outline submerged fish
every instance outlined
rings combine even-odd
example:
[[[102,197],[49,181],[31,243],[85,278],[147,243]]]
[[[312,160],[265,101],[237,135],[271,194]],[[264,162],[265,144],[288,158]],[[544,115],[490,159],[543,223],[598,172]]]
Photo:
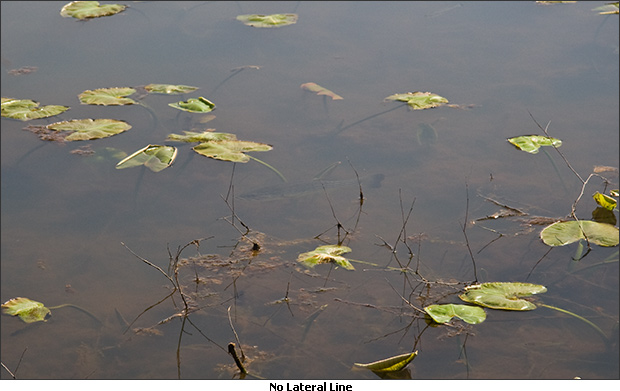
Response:
[[[301,183],[285,183],[257,189],[240,195],[239,198],[250,200],[272,200],[288,198],[298,198],[323,191],[323,188],[328,189],[350,186],[359,184],[357,178],[351,178],[353,179],[326,181],[328,180],[320,180],[316,179],[309,182]],[[375,174],[359,178],[359,183],[375,188],[380,187],[381,182],[384,178],[384,174]]]

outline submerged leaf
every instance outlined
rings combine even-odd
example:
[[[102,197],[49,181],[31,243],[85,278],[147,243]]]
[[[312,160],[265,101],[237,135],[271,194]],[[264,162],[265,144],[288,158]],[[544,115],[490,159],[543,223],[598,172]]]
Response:
[[[110,119],[80,119],[78,120],[63,121],[47,125],[47,128],[57,131],[68,131],[72,133],[65,137],[64,140],[69,141],[89,140],[105,138],[121,133],[131,128],[131,125],[123,121]]]
[[[617,201],[614,199],[606,195],[599,192],[596,192],[593,196],[594,200],[602,207],[608,210],[613,211],[613,210],[617,205]]]
[[[169,104],[169,106],[173,107],[180,110],[191,112],[200,113],[204,113],[209,112],[215,109],[215,105],[204,97],[200,97],[198,98],[191,98],[186,101],[181,101]]]
[[[100,5],[98,1],[74,1],[63,6],[60,13],[62,17],[73,17],[79,19],[93,18],[112,15],[119,13],[126,9],[126,5],[116,4],[108,4]]]
[[[332,98],[332,100],[340,100],[344,98],[336,94],[330,90],[327,89],[313,82],[308,82],[310,83],[305,83],[300,86],[301,88],[312,92],[316,92],[318,96],[319,95],[323,95],[328,96]]]
[[[437,107],[449,102],[447,99],[436,94],[429,92],[412,92],[397,94],[392,95],[385,98],[384,101],[400,101],[407,102],[411,109],[416,110],[420,110],[424,109]]]
[[[193,142],[208,142],[213,141],[232,140],[236,140],[236,135],[228,133],[214,132],[213,129],[207,129],[206,131],[200,132],[184,131],[185,135],[173,134],[169,134],[167,140],[172,141],[177,141],[190,143]]]
[[[412,361],[417,355],[418,351],[413,352],[400,355],[369,363],[365,364],[358,363],[354,363],[355,366],[368,369],[374,372],[393,372],[398,371],[402,369]]]
[[[46,118],[57,115],[69,109],[69,107],[56,105],[51,105],[39,107],[39,103],[28,99],[20,100],[9,98],[3,98],[1,100],[1,116],[9,118],[18,119],[24,121],[34,119]]]
[[[198,89],[198,87],[188,86],[182,85],[160,84],[149,84],[144,87],[149,93],[164,94],[172,95],[188,93],[194,91]]]
[[[547,291],[545,286],[528,283],[514,282],[493,282],[491,283],[486,283],[465,287],[465,292],[458,297],[464,301],[486,307],[496,309],[524,311],[536,309],[536,305],[529,301],[519,298],[519,296],[529,296],[534,294],[543,293]]]
[[[483,308],[475,306],[448,304],[434,304],[436,305],[431,305],[424,308],[425,312],[432,317],[435,322],[440,323],[447,323],[455,316],[470,324],[475,324],[482,323],[486,318],[486,314]]]
[[[271,145],[262,143],[232,139],[227,139],[218,141],[204,142],[194,147],[193,150],[199,154],[215,159],[241,163],[245,163],[249,161],[249,156],[244,154],[244,152],[258,151],[267,151],[273,148]]]
[[[246,14],[244,15],[239,15],[235,18],[242,22],[246,25],[259,28],[268,28],[279,27],[294,24],[297,22],[298,16],[297,14],[273,14],[269,15],[253,14]]]
[[[303,253],[299,255],[297,261],[303,263],[309,267],[313,267],[318,264],[333,262],[342,267],[348,270],[353,270],[355,269],[348,259],[339,255],[353,251],[349,247],[336,245],[325,245],[317,247],[315,250],[309,252]]]
[[[31,323],[39,321],[46,321],[51,315],[51,311],[42,303],[31,300],[27,298],[19,297],[10,300],[2,304],[3,312],[8,315],[17,316],[26,323]]]
[[[175,160],[177,153],[177,149],[172,146],[149,145],[135,152],[124,159],[117,163],[116,168],[121,169],[143,165],[147,167],[154,172],[158,172],[170,166]]]
[[[138,103],[131,99],[126,97],[133,94],[137,91],[129,87],[121,87],[119,88],[116,87],[112,88],[104,88],[92,90],[86,90],[77,96],[82,104],[101,105],[107,106],[108,105],[128,105]]]
[[[553,146],[557,148],[562,145],[562,141],[558,139],[544,136],[534,135],[526,135],[507,139],[507,141],[514,145],[516,148],[526,152],[534,154],[538,153],[541,146]]]
[[[569,221],[557,222],[548,226],[541,231],[540,236],[543,242],[549,246],[563,246],[579,240],[587,238],[590,242],[601,246],[610,247],[618,245],[619,241],[619,229],[612,225],[594,221],[584,220],[574,221]]]

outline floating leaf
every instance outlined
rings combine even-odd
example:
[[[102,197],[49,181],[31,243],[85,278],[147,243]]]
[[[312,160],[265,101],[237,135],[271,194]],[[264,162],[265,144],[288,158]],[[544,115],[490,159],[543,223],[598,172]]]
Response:
[[[175,160],[177,153],[177,149],[172,146],[149,145],[144,148],[140,149],[119,162],[116,166],[117,169],[123,169],[143,165],[147,167],[154,172],[158,172],[170,166]]]
[[[299,255],[297,261],[301,262],[310,267],[313,267],[318,264],[333,262],[342,267],[348,270],[354,270],[354,268],[350,261],[339,255],[353,251],[349,247],[336,245],[325,245],[317,247],[315,250],[309,252],[303,253]]]
[[[279,27],[294,24],[297,22],[298,16],[297,14],[274,14],[270,15],[252,14],[238,15],[236,19],[242,22],[246,25],[259,28],[268,28]]]
[[[47,128],[57,131],[67,131],[72,133],[65,137],[64,140],[69,141],[89,140],[105,138],[121,133],[131,128],[132,126],[123,121],[111,119],[80,119],[78,120],[63,121],[47,125]]]
[[[198,89],[198,87],[188,86],[182,85],[160,84],[149,84],[144,87],[149,93],[164,94],[172,95],[188,93],[194,91]]]
[[[301,88],[312,92],[316,92],[318,96],[319,95],[323,95],[331,97],[334,100],[339,100],[344,99],[339,95],[338,95],[331,91],[313,82],[308,82],[310,83],[305,83],[300,86]]]
[[[475,306],[448,304],[434,304],[436,305],[431,305],[424,308],[425,312],[432,317],[435,322],[440,323],[447,323],[455,316],[470,324],[475,324],[482,323],[486,318],[486,314],[483,308]]]
[[[190,143],[193,142],[199,142],[201,143],[206,142],[228,140],[236,140],[236,135],[228,133],[214,132],[213,129],[207,129],[206,131],[200,132],[184,131],[185,135],[173,134],[169,134],[167,140],[170,141],[177,141]]]
[[[534,294],[543,293],[547,291],[545,286],[528,283],[514,282],[493,282],[491,283],[486,283],[465,287],[465,293],[458,296],[464,301],[493,309],[514,310],[522,311],[535,309],[536,305],[529,301],[519,298],[519,296],[529,296]]]
[[[507,139],[507,141],[514,145],[517,148],[523,151],[534,154],[538,153],[541,146],[550,146],[559,147],[562,145],[562,141],[558,139],[544,136],[534,135],[526,135]]]
[[[608,210],[612,211],[617,205],[617,201],[614,199],[597,191],[593,196],[594,200],[602,207]]]
[[[27,298],[19,297],[10,300],[2,304],[3,312],[8,315],[17,316],[26,323],[31,323],[39,321],[46,321],[51,315],[51,311],[42,303],[31,300]]]
[[[601,246],[610,247],[618,245],[619,241],[619,229],[610,224],[601,223],[593,221],[585,220],[574,221],[569,221],[557,222],[548,226],[541,231],[540,236],[543,242],[549,246],[563,246],[579,240],[587,238],[590,242]]]
[[[407,102],[411,109],[416,110],[426,109],[431,108],[437,107],[449,102],[446,98],[440,96],[429,92],[421,92],[412,92],[397,94],[392,95],[385,98],[384,101],[400,101]]]
[[[126,105],[135,104],[138,102],[126,97],[133,94],[137,91],[129,87],[122,87],[118,88],[114,87],[115,88],[104,88],[92,90],[87,90],[77,96],[82,104],[103,105],[105,106],[110,105]]]
[[[46,118],[57,115],[69,109],[69,107],[56,105],[51,105],[39,107],[39,103],[31,100],[20,100],[9,98],[3,98],[1,100],[1,116],[9,118],[18,119],[24,121],[34,119]]]
[[[243,152],[260,151],[267,151],[273,148],[271,145],[267,144],[249,141],[244,141],[233,139],[227,140],[215,141],[202,143],[194,147],[193,150],[199,154],[215,159],[241,163],[245,163],[249,161],[250,157]]]
[[[98,1],[74,1],[63,6],[60,13],[62,17],[73,17],[79,19],[83,19],[100,17],[113,15],[125,10],[126,6],[118,4],[108,4],[100,5]]]
[[[597,7],[591,10],[595,11],[599,11],[599,14],[604,15],[615,14],[619,14],[620,9],[619,4],[619,2],[616,2],[612,3],[607,3],[603,6]]]
[[[191,98],[186,101],[181,101],[169,104],[169,106],[173,107],[180,110],[191,112],[200,113],[204,113],[209,112],[215,109],[215,105],[204,97],[200,97],[198,98]]]
[[[410,363],[417,355],[418,351],[413,352],[400,355],[369,363],[367,364],[354,363],[355,366],[368,369],[374,372],[382,373],[385,372],[393,372],[398,371],[402,369]]]

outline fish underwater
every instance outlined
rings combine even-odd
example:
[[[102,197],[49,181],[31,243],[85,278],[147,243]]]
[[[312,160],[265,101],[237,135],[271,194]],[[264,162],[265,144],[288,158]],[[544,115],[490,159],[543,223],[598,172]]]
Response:
[[[311,181],[302,183],[284,183],[256,189],[239,195],[241,199],[260,201],[271,200],[278,200],[290,198],[299,198],[320,192],[324,189],[328,189],[341,188],[360,184],[367,185],[372,188],[377,188],[381,186],[381,183],[384,178],[384,174],[375,174],[361,177],[359,179],[355,178],[340,180],[325,180],[315,179]]]

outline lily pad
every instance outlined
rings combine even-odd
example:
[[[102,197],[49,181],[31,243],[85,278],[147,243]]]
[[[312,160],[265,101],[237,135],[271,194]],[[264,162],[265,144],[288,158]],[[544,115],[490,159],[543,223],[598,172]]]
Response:
[[[39,107],[39,103],[28,99],[21,100],[3,97],[1,100],[1,116],[14,119],[18,119],[23,121],[35,119],[45,118],[57,115],[69,109],[69,107],[57,105],[51,105]]]
[[[111,119],[79,119],[77,120],[63,121],[47,125],[47,128],[57,131],[66,131],[72,132],[63,139],[69,141],[89,140],[105,138],[121,133],[131,128],[132,126],[123,121]]]
[[[199,142],[201,143],[206,142],[228,140],[236,140],[236,136],[230,133],[214,132],[213,129],[207,129],[206,131],[200,132],[184,131],[185,135],[173,134],[169,134],[167,138],[168,141],[177,141],[190,143],[193,142]]]
[[[133,94],[137,91],[129,87],[121,87],[119,88],[116,87],[112,88],[104,88],[92,90],[87,90],[77,96],[82,104],[101,105],[107,106],[108,105],[124,105],[137,104],[137,102],[132,99],[126,97]]]
[[[618,14],[620,10],[619,6],[619,2],[614,2],[610,3],[606,3],[605,5],[591,9],[594,11],[599,11],[599,14],[603,15]]]
[[[8,315],[17,316],[26,323],[31,323],[41,321],[45,322],[51,315],[51,311],[42,303],[31,300],[27,298],[20,297],[16,297],[2,304],[3,312]]]
[[[332,262],[348,270],[353,270],[355,269],[348,259],[339,255],[353,251],[349,247],[336,245],[325,245],[318,247],[312,251],[303,253],[299,255],[297,261],[302,263],[309,267],[313,267],[318,264],[328,263]]]
[[[593,196],[594,200],[602,207],[608,210],[613,211],[615,207],[616,209],[617,203],[617,201],[609,196],[606,195],[599,192],[596,192]]]
[[[312,92],[316,92],[318,94],[316,95],[321,95],[328,96],[332,98],[332,100],[340,100],[344,98],[336,94],[330,90],[327,89],[313,82],[307,82],[309,83],[305,83],[300,86],[301,88]]]
[[[400,355],[369,363],[365,364],[358,363],[354,363],[355,366],[368,369],[374,372],[382,373],[387,372],[393,372],[398,371],[402,369],[410,363],[417,355],[418,351],[413,352]]]
[[[536,304],[518,297],[522,296],[529,296],[534,294],[543,293],[547,291],[545,286],[528,283],[514,282],[491,282],[465,287],[465,293],[458,296],[464,301],[493,309],[513,310],[522,311],[536,309]]]
[[[558,139],[545,136],[533,135],[526,135],[507,139],[507,141],[514,145],[518,149],[533,154],[538,154],[540,146],[550,146],[559,147],[562,145],[562,141]]]
[[[199,154],[215,159],[220,160],[242,163],[245,163],[249,161],[250,157],[244,154],[245,152],[260,151],[268,151],[273,148],[271,145],[252,141],[245,141],[233,139],[205,142],[193,147],[193,150]]]
[[[483,308],[476,306],[448,304],[434,304],[436,305],[431,305],[424,308],[425,312],[432,317],[435,322],[440,323],[447,323],[455,316],[470,324],[475,324],[482,323],[486,318],[486,314]]]
[[[161,94],[174,95],[188,93],[194,91],[198,89],[198,87],[188,86],[182,85],[160,84],[150,84],[143,87],[150,93]]]
[[[74,1],[63,6],[60,13],[62,17],[73,17],[81,20],[84,19],[108,16],[116,14],[125,10],[127,6],[119,4],[108,4],[100,5],[98,1]]]
[[[170,166],[175,160],[177,153],[177,149],[172,146],[149,145],[135,152],[124,159],[117,163],[116,168],[121,169],[143,165],[147,167],[154,172],[158,172]]]
[[[411,109],[415,110],[419,110],[437,107],[449,102],[447,99],[436,94],[429,92],[421,92],[413,92],[403,93],[391,95],[385,98],[384,101],[398,101],[407,102]]]
[[[201,113],[206,113],[211,111],[215,109],[215,105],[204,97],[197,98],[191,98],[186,101],[179,101],[168,105],[177,109],[190,112]]]
[[[548,226],[541,231],[540,236],[543,242],[549,246],[563,246],[587,238],[590,242],[601,246],[610,247],[618,245],[619,241],[619,229],[612,225],[593,221],[585,220],[574,221],[557,222]]]
[[[242,22],[246,25],[259,28],[271,28],[284,26],[294,24],[297,22],[298,16],[297,14],[273,14],[269,15],[255,14],[246,14],[237,16],[236,19]]]

